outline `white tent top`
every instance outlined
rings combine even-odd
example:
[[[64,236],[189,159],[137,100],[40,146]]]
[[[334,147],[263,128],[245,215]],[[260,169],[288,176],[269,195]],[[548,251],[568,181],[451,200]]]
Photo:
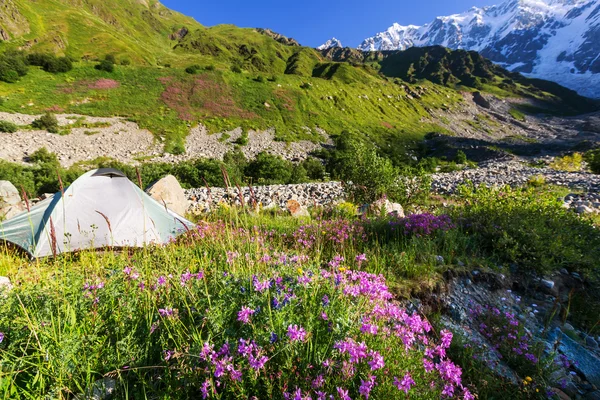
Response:
[[[147,195],[121,172],[115,169],[99,169],[88,172],[80,177],[62,192],[38,203],[29,210],[0,223],[0,239],[14,244],[25,250],[33,257],[42,257],[56,255],[62,253],[94,248],[115,247],[141,247],[151,244],[166,244],[180,233],[195,225],[173,212]]]

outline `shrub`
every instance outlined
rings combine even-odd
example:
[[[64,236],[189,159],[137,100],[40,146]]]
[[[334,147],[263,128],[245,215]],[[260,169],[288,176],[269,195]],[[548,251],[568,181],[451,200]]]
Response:
[[[265,78],[261,75],[260,75],[255,78],[254,77],[254,81],[259,83],[263,83],[265,82]]]
[[[242,73],[242,68],[240,66],[236,65],[232,65],[231,67],[231,71],[235,73]]]
[[[456,154],[455,161],[459,164],[463,164],[467,163],[467,157],[463,150],[458,150]]]
[[[546,179],[544,175],[539,174],[534,176],[533,176],[528,179],[527,184],[532,187],[541,187],[545,185],[546,183]]]
[[[12,83],[16,82],[19,78],[26,75],[28,71],[26,60],[22,53],[18,52],[8,52],[0,55],[0,80],[8,83]]]
[[[244,146],[248,144],[249,138],[248,133],[247,131],[243,131],[240,137],[235,140],[234,143],[240,145],[240,146]]]
[[[104,71],[111,73],[114,71],[115,61],[115,57],[112,55],[107,55],[104,60],[103,60],[98,64],[95,67],[97,70]]]
[[[114,64],[106,60],[104,60],[95,66],[95,69],[102,71],[105,71],[111,73],[114,71]]]
[[[213,71],[217,68],[213,65],[212,64],[205,66],[204,70],[205,69],[207,71]]]
[[[32,53],[27,56],[27,60],[30,65],[40,66],[44,71],[52,73],[62,73],[70,71],[73,68],[72,61],[69,57],[57,57],[53,54],[41,53]]]
[[[42,129],[46,130],[51,133],[59,133],[59,127],[58,122],[54,114],[47,113],[32,122],[31,126],[36,129]]]
[[[464,186],[459,189],[459,194],[466,200],[466,205],[456,209],[453,218],[473,239],[475,248],[502,262],[513,263],[521,268],[523,273],[532,272],[543,274],[562,268],[586,273],[595,269],[600,258],[600,233],[590,221],[581,218],[571,211],[562,207],[562,203],[551,193],[544,193],[531,189],[494,188]]]
[[[580,153],[573,153],[573,154],[560,157],[556,157],[549,166],[550,168],[561,171],[576,172],[582,170],[583,155]]]
[[[303,167],[306,171],[307,176],[312,180],[321,181],[325,179],[326,172],[325,167],[322,162],[318,159],[313,157],[309,157],[303,161],[302,164]]]
[[[588,165],[592,173],[596,174],[600,174],[600,149],[595,149],[597,150],[592,150],[586,153],[584,158]]]
[[[200,71],[201,67],[198,65],[190,65],[192,66],[188,66],[185,70],[186,73],[191,74],[196,74]]]
[[[272,155],[262,151],[256,158],[256,159],[250,162],[245,169],[245,175],[254,179],[256,183],[264,184],[289,183],[292,177],[293,165],[290,161],[285,160],[279,156]]]
[[[347,181],[346,189],[349,196],[357,203],[371,203],[381,198],[385,195],[393,201],[399,200],[403,197],[399,179],[400,171],[394,167],[389,159],[379,156],[375,148],[348,137],[342,136],[338,141],[338,153],[332,161],[332,166],[336,175]]]
[[[48,63],[43,66],[43,68],[46,72],[55,73],[64,73],[70,71],[73,67],[72,62],[69,58],[65,57],[61,57],[59,58],[54,58]]]
[[[16,124],[6,121],[0,121],[0,132],[9,133],[13,133],[17,131],[18,130],[18,126]]]

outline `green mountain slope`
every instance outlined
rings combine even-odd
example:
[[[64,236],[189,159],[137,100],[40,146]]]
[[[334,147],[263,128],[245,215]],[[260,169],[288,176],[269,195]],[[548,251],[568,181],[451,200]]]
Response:
[[[192,126],[203,123],[212,131],[237,128],[252,129],[274,128],[280,140],[319,139],[318,127],[333,135],[348,131],[358,132],[396,159],[430,132],[451,134],[436,124],[435,111],[460,108],[464,91],[486,91],[504,97],[530,97],[549,110],[569,113],[586,112],[596,109],[595,103],[557,85],[542,81],[529,80],[495,66],[476,53],[435,48],[411,49],[405,52],[364,53],[351,49],[335,49],[319,52],[269,30],[239,28],[229,25],[206,28],[192,19],[167,9],[155,0],[0,0],[4,11],[0,17],[0,51],[46,52],[68,56],[75,61],[70,72],[52,74],[30,65],[28,73],[13,83],[0,82],[0,111],[38,113],[46,111],[75,113],[102,116],[123,116],[137,122],[165,141],[167,151],[176,152],[183,150],[183,141]],[[107,54],[114,55],[118,65],[112,73],[93,68]]]
[[[178,38],[177,32],[182,28],[195,29],[202,27],[196,21],[166,8],[155,0],[127,0],[117,1],[95,0],[2,0],[6,11],[0,21],[0,28],[5,39],[9,38],[9,42],[2,47],[22,48],[31,51],[46,51],[76,58],[93,58],[108,53],[130,57],[137,62],[155,63],[170,54],[173,40]]]

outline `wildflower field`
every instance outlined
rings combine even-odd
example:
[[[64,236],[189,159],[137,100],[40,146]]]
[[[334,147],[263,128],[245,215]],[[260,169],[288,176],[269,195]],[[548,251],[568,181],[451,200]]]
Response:
[[[14,288],[0,290],[0,399],[61,399],[88,398],[110,385],[112,398],[123,399],[404,399],[473,399],[479,393],[483,371],[474,370],[462,353],[457,354],[456,335],[437,324],[435,315],[421,315],[405,302],[411,295],[432,290],[449,270],[499,269],[502,258],[490,235],[510,236],[516,222],[510,215],[538,220],[551,216],[566,229],[574,223],[600,244],[600,237],[591,223],[551,205],[550,197],[537,196],[538,205],[547,202],[547,209],[533,207],[529,214],[517,206],[528,193],[505,190],[503,204],[513,201],[503,217],[501,206],[492,209],[497,221],[481,216],[489,202],[465,203],[445,211],[439,206],[401,218],[393,216],[342,217],[334,210],[314,210],[311,219],[296,219],[274,213],[253,214],[224,207],[170,245],[127,252],[84,252],[31,263],[19,255],[5,250],[0,257],[0,275],[10,276]],[[486,382],[486,394],[492,386],[515,398],[548,398],[548,391],[528,392],[497,377],[497,382]],[[570,256],[578,258],[580,271],[592,276],[585,257],[591,257],[589,243],[564,242]],[[524,372],[535,371],[541,357],[535,344],[519,339],[524,352],[518,362],[531,364]],[[513,324],[513,316],[488,318],[480,309],[472,317],[486,323]],[[482,194],[464,193],[463,198],[492,196],[482,190]],[[538,386],[543,388],[543,374],[537,374]],[[564,266],[561,260],[556,265],[542,264],[548,268]],[[482,224],[493,223],[491,232]],[[489,334],[499,335],[491,326]]]

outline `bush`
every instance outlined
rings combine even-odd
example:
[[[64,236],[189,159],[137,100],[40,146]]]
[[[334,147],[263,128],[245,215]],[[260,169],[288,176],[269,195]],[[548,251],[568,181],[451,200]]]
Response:
[[[131,60],[127,58],[125,58],[121,60],[121,65],[123,66],[127,66],[131,65]]]
[[[455,160],[457,164],[466,164],[467,162],[467,157],[465,153],[461,150],[458,150],[456,155]]]
[[[249,140],[248,133],[247,131],[243,131],[240,137],[233,142],[241,146],[243,146],[247,145]]]
[[[40,66],[44,71],[52,73],[64,73],[70,71],[73,67],[71,58],[65,57],[56,57],[55,55],[42,53],[32,53],[27,56],[27,60],[30,65]]]
[[[104,60],[95,66],[95,69],[102,71],[105,71],[111,73],[114,71],[114,63],[112,63],[107,60]]]
[[[587,162],[590,169],[592,173],[596,174],[600,174],[600,149],[596,149],[588,152],[585,155],[585,161]]]
[[[0,132],[9,133],[13,133],[17,131],[18,130],[18,126],[16,124],[6,121],[0,121]]]
[[[109,62],[113,64],[117,63],[116,62],[116,59],[114,55],[110,54],[107,54],[104,59],[104,60]]]
[[[0,80],[8,83],[12,83],[16,82],[19,78],[26,75],[28,71],[26,59],[21,52],[8,52],[0,55]]]
[[[51,133],[58,133],[59,129],[58,122],[54,114],[47,113],[32,122],[31,126],[36,129],[41,129],[46,130]]]
[[[379,156],[373,146],[365,144],[354,139],[348,135],[342,135],[337,141],[338,152],[334,154],[334,159],[330,160],[330,165],[336,177],[347,181],[346,191],[356,204],[371,203],[385,196],[394,201],[399,201],[402,197],[399,181],[400,171],[394,167],[389,159]]]
[[[576,172],[582,170],[583,155],[580,153],[575,153],[562,157],[556,157],[549,166],[553,169],[560,171]]]
[[[464,230],[473,237],[475,248],[486,253],[502,262],[513,263],[523,268],[522,273],[533,272],[543,274],[563,268],[581,272],[592,272],[597,266],[597,261],[600,257],[600,234],[590,221],[581,218],[571,211],[562,207],[562,202],[557,200],[553,194],[537,191],[532,189],[493,188],[464,186],[459,189],[459,194],[466,200],[466,206],[456,209],[455,221],[460,221]]]
[[[212,65],[207,65],[204,69],[207,71],[213,71],[217,68],[215,66],[211,64]]]
[[[301,165],[305,170],[307,175],[311,180],[320,181],[324,181],[326,173],[325,168],[322,162],[318,159],[313,157],[309,157],[303,161]]]
[[[242,68],[240,66],[236,65],[232,65],[231,67],[231,71],[235,73],[242,73]]]
[[[292,172],[294,168],[293,164],[289,161],[285,160],[279,156],[272,155],[264,152],[261,152],[256,158],[256,159],[250,162],[245,169],[245,175],[254,179],[255,183],[265,184],[290,183],[292,176]]]
[[[192,66],[188,66],[185,70],[186,73],[191,74],[197,74],[201,68],[199,65],[190,65]]]

